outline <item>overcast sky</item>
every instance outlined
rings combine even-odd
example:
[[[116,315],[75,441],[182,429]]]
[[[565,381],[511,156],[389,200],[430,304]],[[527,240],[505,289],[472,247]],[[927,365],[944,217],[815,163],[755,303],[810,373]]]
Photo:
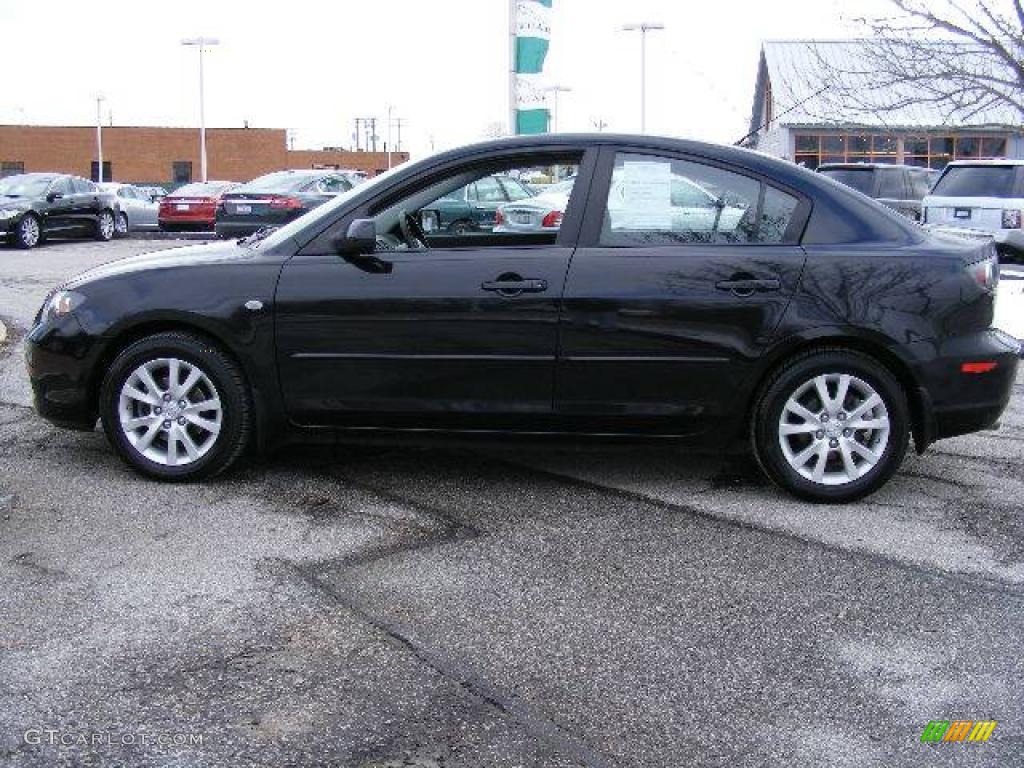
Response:
[[[352,144],[353,117],[377,115],[382,139],[388,103],[406,122],[402,143],[417,156],[481,138],[495,122],[507,122],[508,0],[289,0],[285,2],[106,0],[101,2],[0,0],[0,29],[6,73],[0,105],[0,123],[95,125],[96,93],[105,93],[104,124],[110,110],[114,125],[198,125],[197,51],[180,46],[180,38],[199,34],[220,37],[222,44],[206,57],[207,125],[291,128],[297,148]],[[593,130],[593,119],[605,120],[609,130],[639,131],[639,39],[619,29],[626,22],[661,21],[667,30],[650,34],[648,52],[648,132],[728,142],[746,134],[760,44],[763,39],[848,37],[856,32],[838,0],[694,3],[683,0],[554,0],[552,43],[545,72],[550,81],[574,89],[559,98],[558,130]],[[885,0],[861,0],[857,15],[888,7]]]

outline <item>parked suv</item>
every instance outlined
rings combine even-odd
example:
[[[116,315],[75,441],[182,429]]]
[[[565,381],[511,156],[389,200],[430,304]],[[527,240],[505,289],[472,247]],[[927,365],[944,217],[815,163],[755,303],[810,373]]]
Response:
[[[832,163],[820,165],[816,171],[867,195],[915,221],[921,221],[921,201],[928,193],[938,175],[937,171],[918,167],[876,163]]]
[[[1024,161],[1018,160],[955,161],[948,165],[931,192],[923,201],[925,224],[938,232],[994,241],[1001,260],[1006,262],[1024,263],[1024,229],[1021,224],[1024,213]]]

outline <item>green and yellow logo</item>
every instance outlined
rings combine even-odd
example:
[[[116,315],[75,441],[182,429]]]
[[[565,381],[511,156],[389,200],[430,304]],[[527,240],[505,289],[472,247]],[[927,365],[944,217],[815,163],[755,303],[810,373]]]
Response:
[[[921,742],[987,742],[997,724],[997,721],[961,721],[930,721],[920,738]]]

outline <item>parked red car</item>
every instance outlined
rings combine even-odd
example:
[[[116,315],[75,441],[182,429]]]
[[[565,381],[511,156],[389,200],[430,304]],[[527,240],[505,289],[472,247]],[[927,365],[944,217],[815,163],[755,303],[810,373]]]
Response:
[[[159,229],[166,231],[194,230],[203,231],[212,231],[215,225],[216,209],[222,195],[237,186],[235,182],[222,181],[193,182],[183,186],[161,199],[158,215]]]

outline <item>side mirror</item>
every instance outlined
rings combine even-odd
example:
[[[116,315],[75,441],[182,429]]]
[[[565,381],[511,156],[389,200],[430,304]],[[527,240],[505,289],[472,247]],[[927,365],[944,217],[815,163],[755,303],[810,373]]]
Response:
[[[55,191],[47,194],[46,198],[48,202],[53,202],[63,197],[63,193]]]
[[[373,219],[356,219],[350,223],[346,235],[335,239],[333,244],[337,253],[346,256],[362,256],[372,254],[376,248],[376,226]]]

